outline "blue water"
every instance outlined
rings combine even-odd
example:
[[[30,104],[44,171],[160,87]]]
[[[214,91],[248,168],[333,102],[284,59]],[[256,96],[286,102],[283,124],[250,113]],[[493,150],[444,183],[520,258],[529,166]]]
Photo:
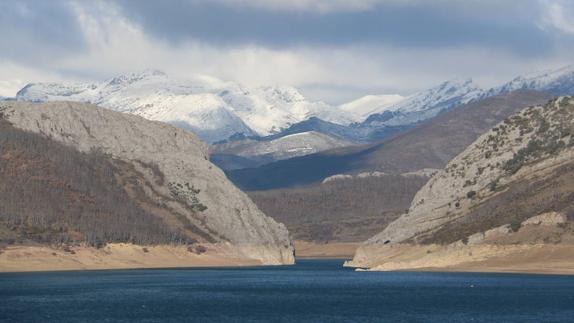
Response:
[[[228,269],[122,270],[0,274],[0,322],[386,322],[574,322],[574,276],[450,273],[413,273],[357,272],[341,268],[341,260],[299,260],[297,265],[284,267]]]

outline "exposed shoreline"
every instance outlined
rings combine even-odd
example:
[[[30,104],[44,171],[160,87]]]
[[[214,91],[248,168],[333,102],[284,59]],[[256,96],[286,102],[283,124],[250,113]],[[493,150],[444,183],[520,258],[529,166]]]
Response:
[[[113,243],[99,249],[88,247],[74,247],[67,250],[44,246],[9,246],[0,251],[0,272],[30,272],[53,271],[94,270],[180,268],[223,267],[238,267],[272,265],[280,265],[253,258],[245,254],[241,249],[223,245],[209,245],[206,252],[200,253],[191,251],[185,246],[143,246],[120,243]]]
[[[536,244],[534,245],[482,245],[458,247],[448,247],[432,245],[425,246],[409,245],[396,246],[383,249],[365,251],[372,254],[379,254],[372,259],[356,257],[353,261],[346,262],[345,266],[358,268],[359,271],[405,271],[428,272],[466,272],[489,273],[543,274],[566,275],[574,275],[574,245],[568,244]]]
[[[80,247],[73,247],[67,250],[60,248],[38,245],[26,245],[8,246],[0,251],[0,272],[33,272],[56,271],[99,270],[134,269],[189,268],[224,267],[241,267],[275,265],[282,264],[266,264],[259,259],[249,258],[249,249],[246,254],[231,246],[209,245],[206,253],[198,254],[188,251],[186,246],[143,246],[120,243],[113,243],[99,249],[84,246]],[[295,241],[298,259],[351,259],[359,243],[328,243],[324,244],[301,241]]]
[[[219,246],[210,246],[208,252],[201,254],[190,252],[184,246],[141,246],[126,244],[110,244],[103,248],[75,247],[68,251],[42,246],[9,246],[0,252],[0,272],[33,272],[95,270],[191,268],[222,267],[246,267],[267,265],[260,260],[238,254],[236,249]],[[574,275],[574,245],[540,245],[516,246],[474,246],[446,250],[438,247],[430,248],[432,252],[428,254],[429,246],[423,248],[411,246],[394,247],[391,255],[387,249],[385,255],[369,265],[359,263],[355,260],[345,262],[346,267],[356,267],[358,271],[462,272],[561,275]],[[356,243],[341,243],[319,244],[297,241],[298,249],[297,259],[350,259],[349,250],[354,250]]]

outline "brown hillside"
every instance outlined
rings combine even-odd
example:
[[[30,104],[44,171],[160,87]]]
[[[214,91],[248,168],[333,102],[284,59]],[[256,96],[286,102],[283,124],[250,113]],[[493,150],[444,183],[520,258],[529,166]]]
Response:
[[[385,175],[381,177],[372,177],[338,180],[297,188],[249,192],[249,196],[265,213],[287,226],[293,238],[299,240],[323,242],[355,242],[364,240],[385,228],[387,224],[394,220],[407,209],[415,194],[428,181],[427,177],[417,176]]]

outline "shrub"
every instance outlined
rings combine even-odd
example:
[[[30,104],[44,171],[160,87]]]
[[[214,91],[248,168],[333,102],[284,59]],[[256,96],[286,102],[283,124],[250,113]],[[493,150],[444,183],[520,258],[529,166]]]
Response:
[[[470,190],[472,191],[467,192],[467,195],[466,193],[467,198],[471,199],[475,197],[476,195],[476,191]]]
[[[492,192],[496,191],[498,185],[498,181],[496,180],[492,181],[488,186],[489,186],[489,190]]]
[[[520,229],[522,225],[521,222],[517,221],[513,221],[512,223],[511,221],[510,228],[512,232],[518,232]]]
[[[206,247],[201,245],[195,245],[197,246],[190,245],[192,246],[188,246],[187,249],[188,252],[193,253],[199,255],[204,253],[207,252],[207,248]]]

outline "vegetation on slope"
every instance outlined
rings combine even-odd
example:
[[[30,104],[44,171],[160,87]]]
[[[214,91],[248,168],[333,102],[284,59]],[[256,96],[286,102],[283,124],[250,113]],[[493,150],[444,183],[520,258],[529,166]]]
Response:
[[[554,211],[563,213],[574,218],[574,161],[571,156],[574,145],[574,103],[570,97],[553,100],[543,106],[531,106],[512,116],[490,131],[482,141],[478,142],[466,156],[456,163],[451,163],[445,170],[446,174],[454,179],[464,179],[464,184],[458,188],[460,192],[466,192],[466,198],[471,200],[470,207],[463,216],[443,226],[437,231],[418,237],[417,241],[427,243],[451,243],[474,233],[481,232],[505,224],[515,226],[533,215]],[[545,162],[555,157],[561,157],[562,163],[552,166],[554,162]],[[485,187],[481,187],[486,181],[490,178],[490,183]],[[462,202],[459,197],[456,203]],[[473,160],[472,156],[480,157]],[[547,175],[546,170],[552,170]]]
[[[250,197],[265,213],[286,225],[294,239],[301,240],[323,242],[351,242],[362,241],[385,228],[387,224],[394,220],[407,209],[416,192],[426,183],[428,177],[418,176],[385,175],[380,177],[369,177],[338,180],[298,188],[248,192]]]
[[[191,243],[195,241],[175,226],[168,225],[163,219],[144,207],[130,195],[122,183],[123,180],[132,182],[145,180],[135,172],[128,171],[132,166],[95,150],[88,153],[82,153],[73,148],[48,139],[40,135],[20,130],[13,127],[6,121],[0,119],[0,239],[6,243],[33,241],[41,243],[64,244],[85,242],[93,246],[101,246],[107,242],[130,242],[138,244],[177,243]],[[158,181],[162,181],[162,175],[158,168],[148,165],[156,175]],[[144,192],[139,192],[140,196],[145,196]]]

